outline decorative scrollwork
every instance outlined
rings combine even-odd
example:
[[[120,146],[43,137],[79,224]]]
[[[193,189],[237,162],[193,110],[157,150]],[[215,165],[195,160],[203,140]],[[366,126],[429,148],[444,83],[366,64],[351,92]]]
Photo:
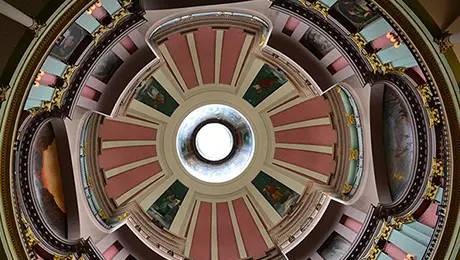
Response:
[[[371,260],[376,260],[381,252],[381,248],[380,250],[374,243],[372,247],[370,250],[367,255],[366,255],[364,259]]]
[[[30,225],[27,221],[22,213],[21,214],[21,220],[25,227],[25,235],[27,243],[29,247],[32,247],[40,243],[40,242],[35,236],[30,227]]]
[[[350,153],[349,159],[350,161],[353,160],[358,160],[359,158],[359,151],[360,150],[351,148],[349,149]]]
[[[391,63],[386,63],[382,65],[382,69],[384,74],[391,73],[400,73],[398,74],[403,75],[405,72],[405,68],[400,67],[396,67],[396,68],[391,65]]]
[[[73,254],[65,256],[60,255],[56,254],[54,254],[53,260],[76,260],[75,256]],[[81,259],[80,257],[79,259]]]
[[[345,116],[347,119],[347,124],[348,126],[355,125],[356,123],[355,117],[353,113],[349,113],[351,114],[345,114]]]
[[[386,221],[385,220],[378,236],[376,237],[379,239],[387,240],[389,237],[393,229],[393,227]]]
[[[352,33],[354,34],[350,34],[349,37],[350,38],[354,41],[361,51],[364,49],[367,43],[361,35],[362,34],[356,33]]]
[[[59,109],[61,106],[61,101],[64,94],[66,92],[67,88],[59,88],[55,90],[52,99],[52,103],[56,105]]]
[[[427,185],[427,188],[424,197],[427,200],[434,200],[438,191],[439,187],[430,181],[429,181]]]
[[[424,84],[422,85],[421,85],[416,88],[422,98],[424,105],[427,105],[432,100],[433,94],[430,89],[428,85],[429,84]]]
[[[440,123],[441,123],[440,114],[438,109],[434,108],[426,108],[427,111],[429,115],[430,125],[430,127],[432,127]]]
[[[122,8],[114,14],[113,15],[112,17],[113,21],[113,26],[117,25],[118,22],[125,17],[131,14],[131,12],[129,10]]]
[[[392,218],[392,222],[391,226],[395,229],[400,230],[403,224],[410,223],[415,221],[414,217],[411,215],[407,215],[407,216],[399,218],[395,218],[395,217]]]
[[[344,187],[342,191],[342,195],[348,194],[351,190],[352,190],[353,186],[346,182],[344,183]]]
[[[121,215],[120,214],[117,218],[118,221],[121,221],[125,219],[129,216],[129,212],[127,211],[125,212]]]
[[[376,54],[375,53],[371,53],[373,54],[366,55],[366,57],[369,61],[371,64],[373,68],[373,72],[375,73],[383,66],[380,61]]]
[[[97,44],[102,36],[103,35],[107,32],[111,30],[111,27],[107,26],[101,26],[103,25],[99,26],[97,30],[92,34],[93,36],[94,42]]]
[[[259,48],[263,46],[267,38],[267,36],[266,35],[262,35],[260,40],[259,47]]]
[[[310,6],[306,6],[316,10],[322,14],[326,19],[328,15],[329,8],[320,2],[319,1],[314,1]]]
[[[69,83],[70,85],[70,81],[73,74],[78,67],[78,65],[68,65],[63,76],[62,77],[68,85]]]

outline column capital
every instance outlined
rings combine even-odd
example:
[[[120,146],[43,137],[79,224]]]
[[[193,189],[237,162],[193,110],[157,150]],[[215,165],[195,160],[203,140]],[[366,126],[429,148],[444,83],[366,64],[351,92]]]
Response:
[[[452,34],[446,31],[442,33],[443,34],[439,37],[434,39],[435,43],[438,44],[441,53],[445,53],[446,52],[451,48],[453,47],[453,45],[450,40],[450,37]]]

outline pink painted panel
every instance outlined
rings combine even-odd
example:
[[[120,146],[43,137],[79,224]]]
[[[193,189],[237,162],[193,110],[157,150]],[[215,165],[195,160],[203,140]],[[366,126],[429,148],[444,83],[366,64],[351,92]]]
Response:
[[[308,169],[325,175],[329,175],[335,171],[336,164],[332,157],[332,155],[307,151],[288,149],[276,148],[274,158],[278,160],[282,161]]]
[[[300,21],[293,17],[289,17],[287,21],[283,30],[286,34],[290,36],[294,32],[298,25],[299,25]]]
[[[197,50],[197,53],[200,65],[201,72],[204,85],[205,84],[209,84],[214,83],[215,79],[215,57],[216,35],[216,31],[209,27],[201,27],[198,31],[194,33],[195,42]]]
[[[437,209],[439,204],[438,202],[434,202],[430,204],[430,205],[427,209],[417,220],[421,223],[429,227],[434,228],[436,224],[438,217],[436,214]]]
[[[371,46],[376,50],[382,49],[389,46],[394,44],[390,39],[386,37],[386,34],[385,34],[376,39],[371,42]]]
[[[82,96],[86,98],[96,101],[98,101],[101,95],[102,94],[98,91],[90,87],[85,85],[82,91],[81,96]]]
[[[387,242],[384,248],[384,252],[389,256],[394,259],[399,259],[403,260],[406,258],[407,254],[407,253],[395,245],[389,242]]]
[[[92,11],[91,15],[99,21],[101,21],[105,19],[109,14],[108,13],[102,6],[100,7],[95,6],[97,7],[93,10]]]
[[[117,241],[114,243],[108,248],[103,252],[103,256],[104,256],[106,260],[112,260],[123,248],[119,242]]]
[[[232,260],[240,258],[236,240],[234,233],[233,226],[231,220],[229,209],[227,203],[216,203],[217,215],[217,232],[218,248],[218,252],[219,260]]]
[[[329,104],[325,101],[323,97],[317,97],[296,105],[277,114],[271,116],[271,120],[274,127],[278,126],[298,122],[318,118],[327,117],[330,109]]]
[[[275,137],[276,143],[285,143],[304,144],[321,145],[326,146],[330,146],[337,141],[336,132],[333,130],[331,125],[319,125],[321,126],[316,126],[300,128],[293,129],[282,131],[275,132]]]
[[[123,147],[107,149],[103,149],[102,153],[99,157],[99,161],[100,167],[107,171],[108,170],[124,165],[137,161],[156,156],[157,155],[156,146],[134,146],[132,147]]]
[[[168,37],[168,41],[165,42],[167,48],[172,57],[172,58],[187,86],[190,89],[197,86],[198,84],[196,76],[190,51],[187,40],[185,35],[177,34]]]
[[[133,54],[138,48],[135,44],[133,40],[129,37],[131,36],[125,36],[124,38],[120,40],[120,44],[129,52],[127,53]]]
[[[338,72],[344,68],[348,65],[348,63],[344,57],[342,56],[336,60],[331,64],[327,67],[328,71],[332,74],[336,74],[334,73]]]
[[[358,233],[362,226],[362,223],[353,218],[349,217],[350,216],[345,216],[345,221],[344,219],[343,225],[345,226],[351,230],[355,233]]]
[[[141,166],[136,168],[117,175],[111,178],[107,179],[106,189],[108,197],[112,198],[116,198],[122,195],[136,186],[142,182],[155,175],[161,171],[161,167],[158,161]]]
[[[198,216],[195,227],[191,248],[190,255],[191,259],[202,260],[207,260],[211,259],[211,231],[212,209],[212,204],[207,202],[201,202],[199,210]]]
[[[132,140],[156,140],[156,136],[157,130],[152,128],[145,127],[128,123],[113,120],[105,119],[103,123],[100,127],[99,134],[103,141],[109,141]]]
[[[241,29],[232,28],[224,32],[222,51],[221,65],[220,78],[220,83],[225,84],[231,84],[232,77],[243,45],[246,35]]]
[[[265,253],[268,248],[258,228],[243,199],[244,198],[240,198],[232,201],[241,234],[242,238],[248,257],[252,257],[255,259],[259,258],[265,255]]]
[[[55,85],[57,80],[57,76],[56,75],[45,72],[42,73],[44,73],[41,77],[40,75],[40,80],[37,81],[42,85],[54,86]]]

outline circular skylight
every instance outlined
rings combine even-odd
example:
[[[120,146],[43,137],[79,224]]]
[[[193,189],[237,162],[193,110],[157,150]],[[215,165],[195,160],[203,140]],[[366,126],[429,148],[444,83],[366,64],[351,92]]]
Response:
[[[219,161],[225,158],[231,153],[233,145],[233,139],[232,135],[230,131],[227,127],[222,124],[218,123],[210,123],[205,125],[199,130],[197,134],[195,143],[198,151],[201,156],[208,160],[213,161]]]
[[[179,158],[182,164],[188,173],[199,180],[210,183],[221,183],[229,181],[237,177],[244,172],[250,163],[253,157],[255,143],[253,131],[249,123],[246,119],[240,112],[233,108],[225,105],[217,104],[213,104],[200,107],[189,113],[181,123],[176,138],[176,149]]]

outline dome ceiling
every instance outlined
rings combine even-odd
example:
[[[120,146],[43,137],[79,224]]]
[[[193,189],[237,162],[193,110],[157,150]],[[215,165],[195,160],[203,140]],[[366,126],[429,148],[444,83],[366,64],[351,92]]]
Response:
[[[14,102],[1,107],[2,113],[21,105],[22,114],[1,127],[9,131],[11,122],[18,123],[16,140],[12,147],[14,183],[18,188],[13,198],[21,218],[19,225],[28,244],[28,254],[46,259],[73,257],[93,259],[141,259],[145,256],[172,259],[339,259],[373,255],[397,259],[413,254],[418,259],[431,254],[431,246],[442,230],[445,219],[445,207],[451,193],[449,131],[445,116],[453,107],[445,107],[432,75],[413,42],[380,6],[362,1],[251,1],[225,6],[178,10],[144,10],[140,1],[99,0],[63,27],[61,36],[38,63],[29,93],[14,96]],[[23,91],[23,81],[16,81],[13,89]]]
[[[274,245],[269,232],[301,201],[306,204],[314,187],[310,184],[329,185],[337,167],[333,156],[337,135],[332,125],[330,102],[323,97],[305,96],[315,90],[306,88],[299,93],[295,78],[276,65],[279,61],[261,53],[259,47],[264,32],[263,25],[256,22],[250,27],[239,26],[215,27],[211,24],[196,27],[193,23],[182,24],[183,28],[189,28],[187,33],[168,33],[168,28],[150,34],[152,47],[166,62],[150,72],[139,74],[133,81],[132,94],[126,95],[130,100],[125,110],[127,116],[104,119],[99,129],[102,150],[98,160],[106,180],[105,190],[118,208],[135,200],[151,223],[185,239],[184,254],[195,259],[205,259],[212,255],[224,259],[235,259],[245,257],[263,257]],[[223,127],[224,138],[231,144],[223,143],[221,149],[229,149],[222,157],[210,159],[201,151],[200,139],[213,139],[214,130],[203,135],[201,131],[214,126]]]

